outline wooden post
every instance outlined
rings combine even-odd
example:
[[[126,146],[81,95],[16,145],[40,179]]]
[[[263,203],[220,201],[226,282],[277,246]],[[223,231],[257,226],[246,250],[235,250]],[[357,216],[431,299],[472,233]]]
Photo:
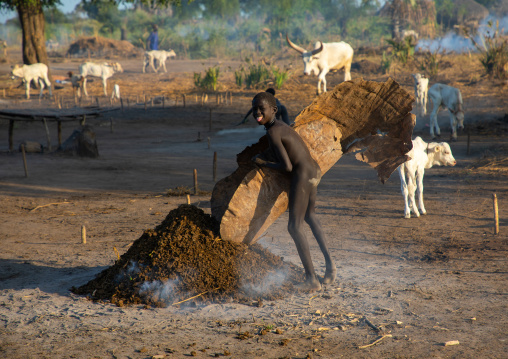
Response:
[[[62,121],[58,120],[57,123],[58,142],[58,145],[61,146],[62,142]]]
[[[123,98],[120,98],[121,108],[122,113],[124,111]]]
[[[191,203],[190,199],[190,195],[188,194],[186,195],[187,199],[187,204],[190,205]]]
[[[47,122],[45,118],[42,118],[45,129],[47,141],[47,145],[48,151],[51,151],[51,144],[49,130],[47,124]]]
[[[217,153],[215,150],[213,158],[213,178],[214,184],[217,180]]]
[[[493,200],[494,218],[494,223],[495,221],[494,228],[494,233],[495,235],[499,234],[499,221],[498,204],[497,197],[496,193],[493,193]]]
[[[8,138],[9,146],[9,151],[12,152],[13,150],[13,136],[14,124],[14,120],[9,120]]]
[[[97,107],[100,107],[99,97],[96,97],[96,101]]]
[[[197,170],[195,169],[193,170],[194,182],[194,194],[197,195],[198,193],[198,185],[197,174]]]
[[[110,102],[110,106],[114,105],[113,104],[113,98],[109,98]]]
[[[21,146],[23,162],[24,165],[25,177],[28,177],[27,163],[26,160],[25,146],[23,143]]]
[[[209,129],[211,132],[212,128],[212,108],[210,108],[209,111]]]
[[[83,224],[81,227],[81,234],[82,244],[86,244],[86,228]]]
[[[144,94],[144,108],[145,112],[147,109],[147,105],[146,94]]]
[[[467,135],[467,150],[466,154],[469,155],[470,153],[470,129],[468,126]]]
[[[182,94],[183,102],[183,106],[185,109],[186,105],[186,95],[184,94]]]
[[[55,97],[55,100],[57,104],[57,106],[60,110],[62,108],[61,103],[61,98],[57,97]]]

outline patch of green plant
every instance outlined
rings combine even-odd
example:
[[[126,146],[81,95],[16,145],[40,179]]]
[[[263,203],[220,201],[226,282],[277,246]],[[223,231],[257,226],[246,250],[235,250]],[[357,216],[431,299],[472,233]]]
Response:
[[[387,41],[393,48],[393,55],[401,64],[405,65],[413,58],[416,45],[412,37],[407,37],[402,40],[393,40],[387,39]]]
[[[218,66],[208,68],[205,72],[205,76],[202,77],[201,73],[194,73],[194,83],[196,87],[206,90],[212,91],[216,91],[218,86],[218,79],[220,72],[219,66]]]
[[[243,66],[240,69],[236,70],[235,70],[234,74],[235,78],[235,82],[237,86],[241,87],[243,84],[245,73]]]
[[[381,69],[382,69],[384,74],[387,74],[389,71],[393,60],[393,56],[391,54],[387,54],[386,51],[383,51],[381,62]]]
[[[268,80],[270,80],[272,74],[269,68],[263,63],[257,64],[259,65],[251,64],[246,72],[245,79],[245,83],[248,88],[256,88],[260,86],[264,86]]]
[[[502,79],[508,77],[505,68],[508,62],[508,41],[501,38],[501,34],[499,28],[499,23],[497,20],[495,25],[491,20],[487,24],[487,29],[485,35],[480,34],[479,37],[481,44],[476,40],[474,36],[467,34],[470,39],[479,52],[480,54],[480,61],[487,75],[496,78]]]
[[[282,70],[277,67],[273,67],[272,70],[273,77],[276,89],[280,89],[289,77],[289,70]]]
[[[425,74],[429,78],[434,78],[437,76],[439,69],[439,49],[435,50],[437,51],[432,52],[429,50],[423,52],[421,58],[418,62],[418,66],[419,70]]]

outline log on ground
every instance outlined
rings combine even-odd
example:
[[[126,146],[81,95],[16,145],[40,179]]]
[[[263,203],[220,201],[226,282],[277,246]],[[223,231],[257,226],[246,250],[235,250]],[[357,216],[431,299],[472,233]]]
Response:
[[[398,166],[410,158],[405,154],[412,148],[411,137],[415,121],[414,115],[410,114],[414,97],[402,88],[392,79],[382,82],[366,81],[361,78],[341,83],[329,92],[323,94],[315,99],[295,120],[294,128],[307,144],[313,157],[320,166],[322,174],[326,173],[340,158],[344,152],[357,152],[356,158],[367,163],[377,171],[379,179],[384,183]],[[211,202],[212,216],[220,222],[220,234],[223,239],[249,244],[254,243],[287,208],[290,183],[289,175],[272,169],[260,168],[253,164],[252,157],[260,153],[270,156],[266,135],[257,143],[248,147],[237,156],[238,168],[234,173],[218,182],[213,189]]]

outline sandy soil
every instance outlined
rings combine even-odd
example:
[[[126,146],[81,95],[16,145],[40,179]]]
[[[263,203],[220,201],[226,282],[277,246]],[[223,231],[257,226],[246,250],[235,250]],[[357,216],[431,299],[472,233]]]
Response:
[[[168,191],[181,186],[193,189],[193,169],[197,170],[202,195],[191,195],[192,203],[210,213],[210,192],[213,187],[213,154],[217,151],[219,179],[235,170],[235,155],[264,134],[253,122],[236,127],[257,90],[236,88],[232,73],[240,62],[220,63],[224,70],[221,91],[233,92],[233,104],[217,104],[215,96],[210,96],[208,105],[200,106],[201,93],[193,88],[193,74],[217,63],[213,61],[172,61],[166,74],[141,74],[141,60],[120,61],[126,72],[115,76],[108,85],[119,83],[123,97],[131,99],[122,112],[117,102],[113,110],[88,121],[96,131],[100,157],[95,159],[60,156],[50,152],[27,154],[28,178],[17,146],[25,139],[48,145],[41,121],[17,122],[14,131],[15,152],[8,152],[7,133],[8,121],[0,120],[4,140],[0,144],[0,302],[0,356],[7,358],[176,358],[189,357],[292,358],[504,358],[508,352],[507,283],[508,144],[507,87],[483,77],[473,81],[469,71],[478,71],[477,64],[460,56],[437,79],[461,88],[466,106],[466,124],[470,129],[469,155],[465,132],[450,146],[458,163],[455,168],[443,167],[429,169],[424,177],[427,213],[426,217],[403,219],[403,202],[396,173],[384,186],[370,167],[345,155],[323,178],[318,193],[317,210],[339,269],[338,281],[317,293],[295,294],[281,301],[219,304],[195,300],[186,305],[163,308],[118,307],[105,303],[95,303],[69,292],[70,287],[84,284],[115,261],[146,229],[156,227],[170,211],[188,199],[168,195]],[[294,57],[288,59],[296,74],[278,94],[293,119],[315,96],[316,77],[300,77],[301,65]],[[259,243],[294,264],[301,265],[291,239],[286,230],[287,213],[273,224]],[[0,64],[0,88],[7,89],[0,108],[56,108],[55,101],[23,100],[23,90],[7,80],[8,64]],[[64,60],[51,65],[53,76],[64,76],[67,71],[77,69],[78,60]],[[492,193],[499,199],[500,235],[493,235]],[[412,91],[411,72],[397,69],[392,74],[408,91]],[[71,89],[66,85],[55,91],[65,107],[74,106]],[[310,241],[318,273],[324,273],[324,261],[314,240]],[[427,118],[419,119],[415,132],[428,141]],[[90,83],[91,105],[103,91],[99,80]],[[143,104],[143,91],[148,98],[166,95],[165,109],[161,104]],[[79,127],[77,122],[63,122],[63,140]],[[353,73],[354,77],[383,81],[386,75]],[[329,88],[342,81],[342,73],[328,75]],[[56,148],[56,124],[50,122],[51,142]],[[446,134],[447,113],[440,113],[440,121]],[[81,244],[81,227],[86,226],[87,244]],[[109,99],[99,97],[100,106],[109,106]],[[186,107],[182,107],[182,94],[186,94]],[[458,345],[445,346],[445,342],[458,341]]]

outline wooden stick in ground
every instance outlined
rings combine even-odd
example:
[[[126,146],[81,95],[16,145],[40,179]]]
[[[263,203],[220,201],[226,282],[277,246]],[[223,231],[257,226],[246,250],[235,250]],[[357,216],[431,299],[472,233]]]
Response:
[[[83,225],[82,224],[81,230],[81,234],[82,244],[86,244],[86,227]]]
[[[62,121],[58,120],[57,123],[57,131],[58,141],[58,145],[61,146],[62,140]]]
[[[217,180],[217,153],[215,150],[213,160],[213,178],[214,184]]]
[[[380,328],[375,325],[371,322],[369,321],[367,317],[364,317],[364,319],[367,325],[371,327],[373,329],[378,332],[380,331]]]
[[[470,129],[468,126],[467,135],[467,149],[466,154],[469,155],[470,153]]]
[[[499,234],[499,220],[498,205],[497,196],[494,192],[493,195],[493,200],[494,218],[494,234]]]
[[[183,102],[183,106],[185,109],[186,105],[186,95],[184,94],[182,94]]]
[[[45,129],[47,141],[47,145],[48,151],[51,151],[51,144],[49,130],[47,124],[47,122],[45,118],[43,118],[43,122]]]
[[[24,165],[25,177],[28,177],[27,163],[26,160],[25,146],[23,143],[21,146],[23,162]]]
[[[120,98],[121,108],[122,113],[124,111],[123,98]]]
[[[8,133],[9,151],[12,152],[13,150],[13,136],[14,124],[14,120],[9,120],[9,126]]]
[[[190,195],[188,194],[186,195],[187,199],[187,204],[190,205],[191,204]]]
[[[195,169],[193,170],[194,184],[194,194],[197,195],[198,193],[198,185],[197,174],[197,170]]]

